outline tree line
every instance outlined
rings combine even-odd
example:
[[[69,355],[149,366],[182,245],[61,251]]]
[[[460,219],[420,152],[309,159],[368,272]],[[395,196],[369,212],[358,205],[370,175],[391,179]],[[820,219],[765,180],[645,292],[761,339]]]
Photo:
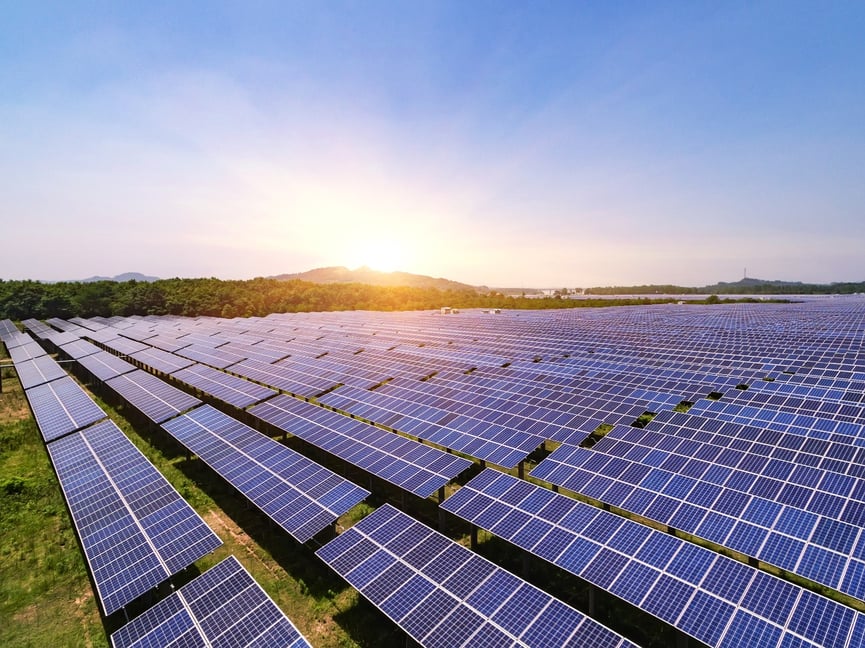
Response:
[[[670,303],[670,299],[631,298],[625,299],[563,299],[559,296],[536,298],[504,295],[496,292],[482,293],[469,290],[447,290],[412,287],[387,287],[353,283],[320,284],[296,280],[282,281],[273,279],[223,280],[213,278],[175,279],[147,282],[134,281],[123,282],[107,281],[46,283],[29,280],[0,280],[0,319],[8,318],[14,320],[103,316],[160,315],[236,317],[262,316],[279,312],[304,312],[346,310],[371,310],[386,311],[440,309],[443,305],[455,308],[528,309],[631,305]]]
[[[865,282],[839,282],[828,284],[787,283],[781,282],[749,283],[737,282],[733,283],[723,283],[702,287],[689,287],[669,285],[611,286],[586,288],[584,292],[588,295],[678,295],[701,294],[747,295],[802,295],[825,294],[848,294],[865,293]]]

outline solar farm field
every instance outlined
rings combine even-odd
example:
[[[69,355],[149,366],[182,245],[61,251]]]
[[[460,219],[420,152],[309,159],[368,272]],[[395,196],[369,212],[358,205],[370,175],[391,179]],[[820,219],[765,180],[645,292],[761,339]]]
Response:
[[[2,429],[4,458],[23,443],[44,448],[46,483],[54,480],[67,506],[60,516],[83,561],[71,554],[83,592],[92,583],[91,644],[137,645],[162,637],[204,645],[293,645],[552,646],[822,646],[865,646],[865,299],[849,297],[778,304],[676,305],[516,312],[351,312],[280,314],[249,318],[122,317],[40,321],[1,322],[0,338],[21,382],[0,396],[0,404],[24,393],[34,418]]]

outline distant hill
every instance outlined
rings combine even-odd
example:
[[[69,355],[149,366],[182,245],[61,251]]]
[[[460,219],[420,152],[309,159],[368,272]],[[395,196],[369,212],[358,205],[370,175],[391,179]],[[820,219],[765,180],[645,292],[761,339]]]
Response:
[[[719,282],[715,284],[701,287],[687,287],[672,285],[612,286],[587,288],[586,294],[626,295],[671,294],[713,294],[744,295],[754,294],[765,295],[826,294],[851,294],[865,291],[865,282],[835,282],[828,284],[810,284],[799,281],[767,280],[747,277],[735,282]]]
[[[108,281],[125,282],[129,281],[148,282],[158,281],[160,277],[150,276],[135,272],[126,272],[113,277],[101,276],[95,276],[84,279],[78,281],[85,283],[103,281]]]
[[[354,270],[341,266],[312,269],[301,273],[277,275],[269,278],[283,281],[294,280],[300,280],[315,283],[356,283],[379,286],[402,286],[420,288],[435,288],[440,290],[477,291],[478,287],[446,279],[397,271],[391,272],[380,272],[364,266]]]

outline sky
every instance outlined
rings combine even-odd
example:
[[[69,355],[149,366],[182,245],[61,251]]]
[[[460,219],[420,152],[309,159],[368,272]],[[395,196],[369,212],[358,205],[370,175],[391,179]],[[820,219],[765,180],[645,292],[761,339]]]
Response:
[[[482,0],[165,2],[72,2],[8,2],[0,6],[0,279],[64,280],[134,271],[161,277],[253,278],[334,265],[405,271],[496,287],[577,287],[658,283],[697,286],[749,277],[822,283],[865,280],[865,8],[862,2],[563,2]]]

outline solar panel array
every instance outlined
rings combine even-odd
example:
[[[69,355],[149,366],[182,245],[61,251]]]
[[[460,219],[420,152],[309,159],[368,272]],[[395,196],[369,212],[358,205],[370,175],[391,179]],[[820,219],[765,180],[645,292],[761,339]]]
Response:
[[[485,314],[469,310],[454,317],[428,313],[304,313],[240,319],[157,317],[100,319],[73,322],[87,339],[114,341],[120,354],[158,347],[181,358],[188,348],[199,363],[181,371],[196,374],[196,388],[244,408],[253,405],[221,383],[254,384],[316,400],[343,413],[320,414],[312,403],[302,432],[332,454],[364,457],[364,443],[336,445],[343,426],[346,413],[500,466],[514,467],[546,439],[565,443],[532,474],[589,497],[781,568],[811,582],[863,600],[865,593],[865,501],[860,482],[865,476],[865,302],[859,297],[786,304],[740,304],[718,307],[696,305]],[[737,606],[730,616],[703,620],[706,634],[722,627],[719,642],[758,645],[752,634],[767,629],[767,644],[777,634],[786,645],[805,645],[820,634],[778,623],[757,612],[761,622],[744,628],[751,610]],[[695,593],[683,610],[679,625],[698,615],[697,599],[713,614],[715,597],[732,606],[733,601],[699,583],[688,583]],[[821,608],[796,607],[795,617],[829,628],[839,624]],[[592,447],[577,447],[603,423],[617,426]],[[629,425],[644,412],[658,413],[642,430]],[[849,646],[862,642],[858,624],[850,632]],[[672,411],[682,402],[695,403],[687,414]],[[226,372],[204,371],[201,363],[227,367]],[[318,417],[342,416],[322,426]],[[26,344],[12,332],[14,347]],[[257,407],[276,416],[275,407]],[[130,341],[144,346],[129,351]]]
[[[50,443],[47,447],[77,531],[95,584],[102,609],[107,616],[123,607],[222,544],[220,540],[152,465],[112,422],[106,421],[100,424]]]
[[[274,390],[220,371],[205,365],[195,364],[187,368],[174,372],[172,378],[224,402],[239,408],[244,408],[274,396],[278,392]]]
[[[163,424],[163,428],[180,443],[197,456],[299,542],[307,541],[369,495],[366,491],[305,457],[208,405],[204,405]]]
[[[845,646],[855,625],[865,626],[865,616],[841,604],[705,548],[511,476],[486,469],[444,502],[441,507],[580,577],[655,616],[709,646],[783,646],[797,642],[803,646]]]
[[[160,423],[200,404],[200,400],[182,391],[153,375],[141,370],[136,370],[115,377],[105,381],[105,385],[117,393],[132,406],[152,421],[156,423]]]
[[[482,646],[591,646],[596,647],[633,646],[627,640],[563,603],[394,508],[386,504],[317,551],[318,556],[422,646],[448,648]]]
[[[103,351],[77,359],[78,364],[83,367],[101,383],[117,376],[136,371],[136,367],[128,362],[110,353]]]
[[[236,559],[230,556],[112,634],[111,643],[114,648],[143,648],[147,646],[213,646],[311,648],[309,643]]]
[[[251,409],[251,414],[344,460],[423,498],[431,496],[472,465],[470,461],[430,447],[343,415],[285,395],[280,395]]]
[[[727,467],[716,463],[699,479],[667,469],[574,446],[562,445],[532,471],[532,476],[566,488],[610,505],[686,532],[779,567],[859,599],[865,598],[865,539],[859,526],[840,521],[831,514],[845,504],[841,498],[826,496],[816,498],[821,510],[820,514],[751,494],[724,484],[733,471]],[[680,458],[670,463],[684,464],[688,460]]]
[[[415,436],[506,468],[513,468],[544,442],[544,437],[490,423],[466,414],[447,410],[434,405],[393,397],[383,393],[346,387],[321,397],[320,401],[327,405]]]

